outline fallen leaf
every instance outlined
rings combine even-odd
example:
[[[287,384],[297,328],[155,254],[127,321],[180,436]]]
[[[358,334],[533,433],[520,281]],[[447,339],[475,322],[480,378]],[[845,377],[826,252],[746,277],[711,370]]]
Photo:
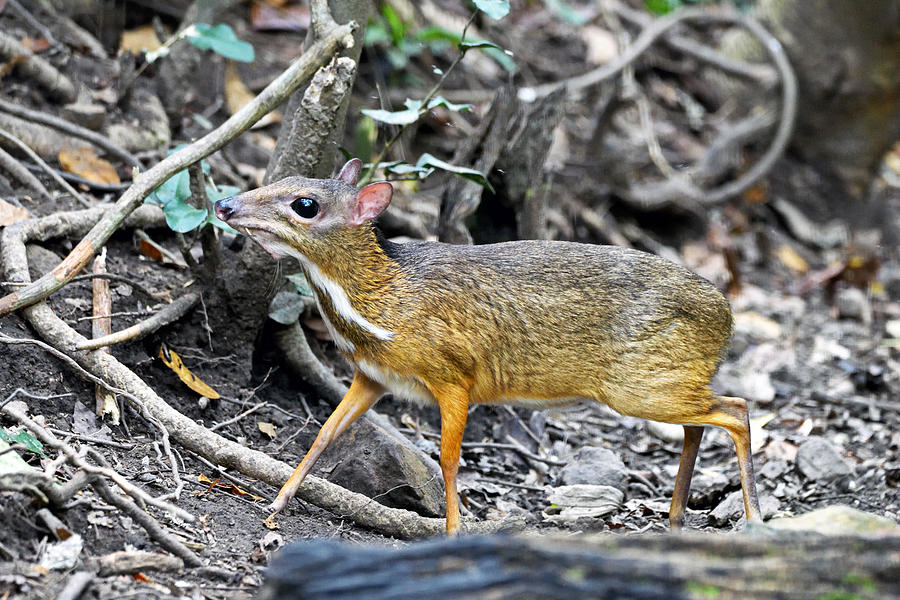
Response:
[[[50,43],[46,38],[40,37],[38,38],[26,37],[21,40],[21,43],[33,53],[37,54],[46,51],[50,47]]]
[[[219,480],[220,479],[210,480],[205,474],[200,474],[198,477],[198,482],[209,485],[209,491],[215,488],[237,496],[248,497],[257,500],[263,500],[263,497],[247,492],[238,486],[232,483]]]
[[[795,272],[803,274],[807,272],[809,268],[807,261],[800,256],[793,248],[786,244],[782,244],[777,251],[777,256],[784,265]]]
[[[765,445],[769,437],[769,432],[763,428],[775,417],[775,412],[770,412],[760,416],[749,419],[750,430],[751,434],[751,451],[755,453],[762,449]]]
[[[127,52],[136,55],[146,52],[158,50],[162,45],[153,26],[151,25],[146,25],[141,27],[123,32],[120,42],[120,51]]]
[[[26,209],[13,205],[1,199],[0,200],[0,227],[19,221],[25,220],[29,218],[29,214]]]
[[[144,232],[136,229],[135,236],[138,242],[138,250],[143,254],[151,259],[164,264],[177,266],[185,269],[187,266],[183,259],[179,256],[174,254],[157,243],[153,240]]]
[[[258,428],[262,433],[266,435],[272,440],[276,439],[276,435],[275,427],[272,423],[259,421],[257,424]]]
[[[113,165],[108,161],[97,156],[91,147],[64,147],[58,154],[59,163],[65,171],[72,173],[93,182],[107,184],[119,184],[121,181]]]
[[[179,378],[184,383],[191,389],[201,395],[211,399],[217,399],[221,397],[214,389],[194,375],[183,363],[180,357],[174,351],[169,349],[164,344],[161,345],[159,355],[164,364],[174,371]]]
[[[226,104],[230,114],[233,115],[244,106],[250,102],[255,96],[240,79],[235,61],[229,61],[225,77],[225,94]],[[281,113],[277,111],[272,111],[264,116],[251,127],[253,129],[261,128],[271,124],[281,122],[282,118]]]

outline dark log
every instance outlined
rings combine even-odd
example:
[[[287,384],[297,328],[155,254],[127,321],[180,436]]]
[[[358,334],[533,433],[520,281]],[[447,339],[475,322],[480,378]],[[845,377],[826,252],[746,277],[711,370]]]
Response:
[[[900,596],[900,537],[866,538],[763,531],[751,534],[703,534],[617,535],[504,537],[469,537],[420,542],[400,549],[365,547],[323,540],[287,545],[270,567],[261,599],[339,599],[397,600],[429,598],[476,599],[636,599],[729,598],[756,599],[887,598]]]

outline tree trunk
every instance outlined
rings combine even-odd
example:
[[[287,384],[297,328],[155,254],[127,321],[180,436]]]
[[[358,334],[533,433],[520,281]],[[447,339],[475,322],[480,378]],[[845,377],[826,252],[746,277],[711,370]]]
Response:
[[[613,599],[617,600],[756,599],[888,598],[900,595],[900,537],[873,538],[833,537],[802,533],[730,534],[699,534],[695,532],[682,534],[509,537],[471,537],[420,542],[401,549],[357,546],[330,541],[307,542],[286,547],[272,564],[260,599],[346,599],[389,600],[438,599]]]

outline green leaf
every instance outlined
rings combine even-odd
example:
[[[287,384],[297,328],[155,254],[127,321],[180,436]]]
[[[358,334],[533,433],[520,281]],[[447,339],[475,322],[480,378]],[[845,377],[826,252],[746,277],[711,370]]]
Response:
[[[494,44],[481,40],[465,41],[465,45],[469,46],[473,49],[479,49],[481,50],[510,73],[514,73],[518,70],[515,63],[507,52]],[[461,45],[462,41],[460,33],[456,33],[439,27],[429,26],[417,32],[416,37],[419,41],[432,43],[437,42],[445,42],[454,44],[462,49],[466,49]]]
[[[307,302],[300,294],[286,291],[281,291],[276,294],[271,303],[268,315],[272,320],[284,325],[289,325],[297,321],[304,310]]]
[[[31,433],[24,429],[21,429],[14,434],[10,434],[4,430],[0,429],[0,440],[12,444],[20,444],[26,447],[28,451],[37,454],[44,458],[48,458],[43,451],[43,446],[41,442],[34,437]]]
[[[176,198],[185,199],[190,196],[189,177],[188,171],[186,169],[176,173],[164,182],[148,196],[147,201],[161,205],[165,205]]]
[[[488,41],[482,40],[483,41],[465,42],[460,42],[458,45],[461,50],[466,51],[473,49],[486,49],[490,48],[502,51],[504,50],[498,45]]]
[[[360,110],[363,114],[377,121],[383,122],[396,125],[406,125],[415,122],[423,112],[423,102],[419,100],[414,100],[407,98],[405,102],[406,109],[399,111],[388,111],[380,109],[366,109]],[[428,105],[428,110],[432,109],[438,106],[442,106],[452,111],[470,110],[472,106],[468,104],[455,104],[439,96],[432,99]]]
[[[422,106],[422,101],[414,100],[407,98],[405,102],[406,109],[399,111],[388,111],[380,109],[366,109],[360,110],[363,114],[377,121],[383,122],[396,125],[404,125],[414,123],[419,117],[419,112]]]
[[[429,110],[441,105],[451,111],[458,112],[472,109],[472,104],[455,104],[447,100],[441,96],[437,96],[429,102],[428,107]]]
[[[473,0],[476,7],[480,10],[484,12],[490,17],[494,19],[500,19],[508,14],[510,7],[508,0]]]
[[[207,209],[198,209],[191,205],[185,200],[177,198],[172,200],[163,206],[163,211],[165,215],[167,225],[174,231],[181,233],[189,232],[207,222],[208,213],[212,212]]]
[[[286,275],[286,279],[293,284],[296,290],[300,295],[309,296],[313,296],[313,291],[306,277],[303,273],[296,273],[294,274]]]
[[[382,13],[390,29],[391,38],[394,44],[397,45],[406,37],[406,27],[402,20],[395,10],[387,3],[382,3]]]
[[[648,11],[658,15],[665,15],[683,6],[683,2],[680,0],[644,0],[645,7]]]
[[[213,26],[206,24],[199,23],[186,30],[185,35],[189,42],[198,48],[205,50],[209,49],[226,58],[242,62],[253,62],[255,55],[253,45],[238,39],[231,27],[226,24],[220,24]]]
[[[422,154],[416,164],[417,167],[436,168],[446,171],[475,182],[493,192],[494,190],[484,174],[477,170],[465,167],[456,166],[436,158],[429,153]]]

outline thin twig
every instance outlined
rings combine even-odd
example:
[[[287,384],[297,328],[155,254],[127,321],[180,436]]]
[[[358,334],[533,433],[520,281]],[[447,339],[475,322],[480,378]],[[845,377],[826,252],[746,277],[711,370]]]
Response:
[[[20,162],[2,148],[0,148],[0,170],[4,171],[17,180],[27,188],[31,190],[41,197],[50,200],[52,196],[40,180],[36,177]]]
[[[142,489],[134,485],[117,472],[108,468],[91,465],[84,461],[78,453],[70,446],[59,441],[54,435],[31,419],[15,405],[9,405],[2,408],[2,412],[14,419],[25,427],[38,439],[45,445],[51,447],[64,454],[72,465],[90,474],[103,476],[113,481],[127,494],[145,503],[149,504],[180,518],[190,522],[195,520],[194,516],[186,511],[167,502],[155,498]]]
[[[210,431],[215,431],[226,426],[237,422],[260,409],[268,406],[268,402],[263,401],[253,406],[232,418],[209,427]]]
[[[44,400],[48,400],[75,395],[72,393],[67,393],[43,396],[43,395],[34,394],[22,388],[17,388],[4,400],[0,404],[0,410],[16,396],[20,394],[33,399]]]
[[[78,345],[75,350],[79,351],[94,350],[126,341],[139,339],[179,319],[185,314],[196,304],[200,297],[199,292],[188,292],[171,303],[166,305],[158,312],[147,319],[126,328],[107,335],[88,340]]]
[[[11,337],[0,333],[0,342],[12,345],[27,344],[35,345],[41,348],[60,359],[83,376],[94,383],[102,386],[113,394],[120,395],[127,399],[139,410],[140,414],[152,424],[159,432],[170,460],[174,480],[180,484],[180,477],[178,473],[178,466],[172,453],[168,431],[154,416],[150,414],[143,402],[136,396],[125,390],[112,386],[103,379],[94,375],[83,368],[72,358],[63,352],[44,342],[36,339]],[[187,520],[192,520],[193,516],[176,507],[172,507],[182,514],[187,515]]]
[[[0,136],[18,147],[24,152],[35,162],[45,170],[50,177],[54,180],[77,201],[86,207],[91,207],[92,203],[87,200],[53,169],[35,152],[20,139],[4,129],[0,128]]]
[[[71,283],[99,278],[117,282],[124,283],[128,285],[148,298],[156,301],[160,300],[162,295],[152,292],[140,283],[129,277],[111,273],[89,273],[85,274],[77,275],[70,280]]]
[[[105,502],[119,509],[143,527],[152,538],[163,547],[184,560],[188,566],[198,566],[203,563],[198,556],[184,545],[173,535],[167,531],[150,515],[139,507],[131,500],[118,494],[102,479],[97,479],[92,483],[95,490]],[[96,451],[89,449],[88,454],[103,468],[107,468],[105,459]]]

